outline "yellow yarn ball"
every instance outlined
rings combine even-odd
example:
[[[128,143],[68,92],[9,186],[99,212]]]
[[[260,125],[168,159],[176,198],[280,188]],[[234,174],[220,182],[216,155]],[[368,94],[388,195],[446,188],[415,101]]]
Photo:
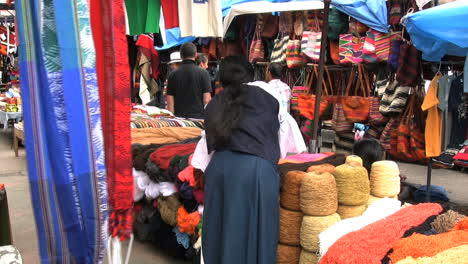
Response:
[[[334,224],[340,221],[341,219],[339,215],[335,213],[328,216],[304,216],[301,227],[300,242],[301,246],[306,250],[312,252],[317,252],[319,249],[319,237],[320,233],[327,229]]]
[[[370,178],[371,194],[377,197],[383,198],[386,197],[393,197],[399,194],[400,190],[400,174],[399,169],[397,164],[393,161],[383,160],[385,161],[378,161],[373,163],[371,169]]]
[[[293,211],[282,208],[280,208],[280,223],[279,238],[279,242],[286,245],[295,246],[300,246],[300,234],[302,219],[304,215],[302,212]]]
[[[363,161],[361,157],[354,155],[350,155],[348,156],[347,157],[345,163],[349,165],[356,166],[363,166]]]
[[[297,246],[291,246],[280,244],[278,244],[277,253],[277,264],[287,264],[298,263],[300,258],[301,252],[301,247]]]
[[[361,216],[365,211],[367,207],[367,204],[363,204],[363,205],[352,206],[344,205],[339,205],[338,208],[337,212],[340,216],[342,220],[344,219]]]
[[[367,170],[363,167],[359,166],[355,166],[344,164],[337,167],[333,173],[334,178],[335,177],[338,194],[338,203],[345,205],[361,205],[365,204],[369,198],[370,189],[370,185]]]
[[[302,180],[302,184],[300,190],[300,203],[302,212],[307,215],[314,216],[327,216],[336,212],[338,205],[337,191],[335,179],[330,173],[324,172],[310,172],[305,175]]]
[[[302,178],[306,175],[306,172],[300,171],[289,171],[285,176],[283,180],[282,189],[280,195],[280,200],[281,206],[287,209],[297,211],[301,211],[300,206],[300,187],[302,182]]]
[[[307,250],[302,250],[301,252],[299,264],[318,264],[319,262],[319,257],[316,253],[305,251]]]

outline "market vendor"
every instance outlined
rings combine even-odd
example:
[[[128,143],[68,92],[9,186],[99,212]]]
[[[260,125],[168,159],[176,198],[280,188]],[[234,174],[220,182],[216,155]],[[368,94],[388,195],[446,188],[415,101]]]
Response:
[[[220,81],[225,89],[216,96],[206,108],[206,136],[209,152],[215,151],[211,160],[205,171],[205,208],[203,219],[202,253],[205,263],[252,263],[267,264],[276,263],[276,250],[278,241],[279,219],[279,198],[280,181],[276,166],[280,156],[280,149],[278,138],[278,132],[280,125],[278,117],[279,105],[277,99],[261,88],[246,84],[253,80],[255,71],[247,59],[241,56],[229,56],[220,63]]]

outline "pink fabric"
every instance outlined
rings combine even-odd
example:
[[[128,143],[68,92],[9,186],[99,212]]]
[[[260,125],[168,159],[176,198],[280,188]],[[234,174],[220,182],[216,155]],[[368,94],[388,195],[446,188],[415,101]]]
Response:
[[[323,153],[311,154],[305,153],[303,154],[298,154],[290,156],[288,156],[284,159],[291,160],[305,162],[310,162],[320,160],[329,156],[329,155]]]

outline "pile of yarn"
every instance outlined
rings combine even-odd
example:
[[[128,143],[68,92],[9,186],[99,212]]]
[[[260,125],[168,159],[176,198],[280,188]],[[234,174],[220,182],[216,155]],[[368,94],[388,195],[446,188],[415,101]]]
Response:
[[[400,191],[400,172],[397,163],[393,162],[395,161],[384,160],[382,161],[377,161],[372,164],[370,176],[370,184],[371,200],[376,200],[380,198],[389,197],[393,198],[397,197]]]
[[[335,179],[338,193],[338,213],[342,219],[360,216],[365,211],[369,198],[370,186],[367,169],[363,168],[365,167],[347,164],[343,164],[335,168],[333,175]]]
[[[300,208],[300,191],[302,179],[307,173],[300,171],[291,171],[286,174],[284,178],[280,195],[280,211],[279,242],[277,254],[277,263],[298,263],[299,261],[301,251],[300,242],[300,233],[303,214]]]
[[[333,166],[325,165],[310,167],[307,174],[303,176],[300,191],[300,206],[303,213],[305,214],[302,220],[300,235],[300,243],[303,249],[300,255],[299,263],[303,264],[310,263],[318,263],[319,239],[320,233],[341,220],[339,215],[336,213],[338,205],[338,197],[335,179],[330,172]]]
[[[176,144],[156,145],[149,145],[133,144],[132,149],[134,161],[134,204],[136,218],[142,221],[134,221],[134,229],[138,239],[151,242],[175,257],[182,259],[191,260],[196,254],[194,247],[195,242],[199,239],[201,217],[203,213],[203,173],[197,170],[190,165],[192,155],[198,138],[194,138]],[[147,224],[153,220],[151,227]],[[139,210],[142,206],[143,210]]]

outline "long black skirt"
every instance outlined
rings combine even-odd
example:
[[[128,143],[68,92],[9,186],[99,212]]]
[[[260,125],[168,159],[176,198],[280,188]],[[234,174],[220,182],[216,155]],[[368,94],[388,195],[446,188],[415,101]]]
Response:
[[[271,264],[276,263],[276,252],[278,240],[279,224],[279,175],[275,165],[268,161],[252,155],[228,151],[224,151],[215,153],[205,172],[205,206],[203,218],[202,249],[205,264]]]

